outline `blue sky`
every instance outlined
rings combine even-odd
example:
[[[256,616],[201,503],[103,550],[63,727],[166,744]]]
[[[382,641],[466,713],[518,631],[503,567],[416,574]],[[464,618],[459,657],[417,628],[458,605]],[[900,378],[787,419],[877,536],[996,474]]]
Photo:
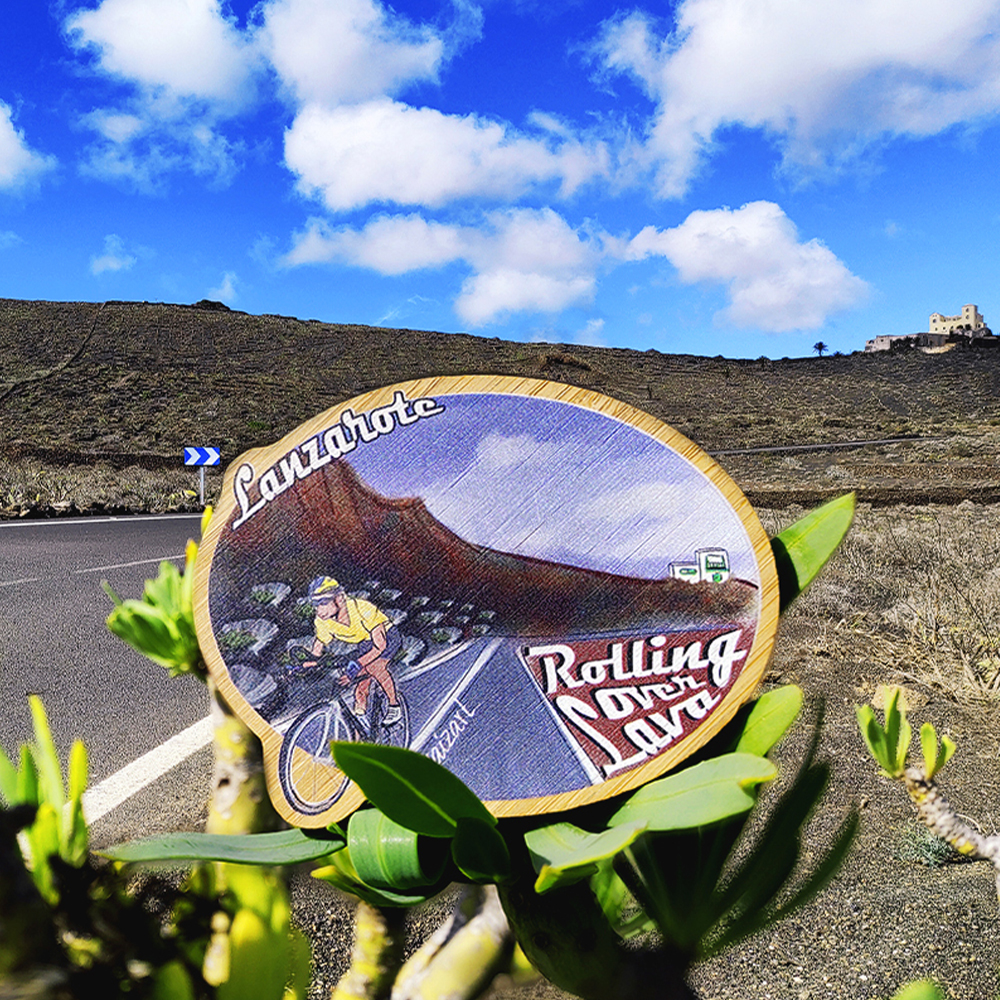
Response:
[[[225,3],[219,0],[6,0],[0,36],[0,297],[63,300],[220,301],[249,312],[536,340],[739,357],[807,355],[818,340],[846,353],[877,334],[925,331],[930,312],[953,314],[972,301],[1000,331],[998,308],[1000,0],[688,0],[675,4],[534,0],[282,0]]]

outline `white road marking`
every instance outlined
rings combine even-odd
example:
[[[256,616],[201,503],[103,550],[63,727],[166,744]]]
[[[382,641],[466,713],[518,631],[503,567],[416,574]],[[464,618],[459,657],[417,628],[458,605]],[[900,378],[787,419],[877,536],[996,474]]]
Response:
[[[44,578],[22,578],[22,579],[0,582],[0,587],[5,587],[41,581]]]
[[[139,560],[131,562],[81,569],[72,571],[73,575],[78,575],[122,568],[126,568],[153,563],[159,563],[163,561],[180,560],[185,560],[185,555],[181,554]]]
[[[136,521],[147,522],[160,520],[195,519],[200,520],[203,515],[199,513],[188,514],[184,513],[177,514],[145,515],[131,515],[96,517],[85,516],[79,517],[33,518],[0,521],[0,530],[18,528],[59,526],[66,525],[120,523],[124,525],[134,525]]]
[[[84,813],[88,823],[93,823],[108,813],[210,743],[212,738],[212,717],[206,717],[174,736],[158,747],[150,751],[84,793],[83,800]]]
[[[482,650],[472,665],[440,702],[438,707],[409,745],[409,749],[418,751],[434,736],[434,730],[443,718],[454,709],[455,702],[503,644],[503,638],[496,638],[489,642]]]

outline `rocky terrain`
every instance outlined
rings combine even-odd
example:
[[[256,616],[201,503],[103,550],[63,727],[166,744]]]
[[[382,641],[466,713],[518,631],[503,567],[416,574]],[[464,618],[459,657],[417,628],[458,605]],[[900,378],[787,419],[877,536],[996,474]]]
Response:
[[[807,504],[850,488],[871,503],[1000,501],[1000,352],[958,350],[942,355],[902,352],[778,360],[734,360],[592,347],[510,343],[495,338],[336,324],[233,312],[214,302],[188,306],[147,303],[59,303],[0,300],[0,462],[7,463],[0,478],[0,516],[20,516],[26,508],[106,505],[142,509],[144,491],[155,493],[159,504],[182,503],[195,478],[190,471],[177,475],[184,445],[219,445],[226,465],[249,447],[269,444],[307,418],[360,392],[398,381],[433,374],[495,373],[552,379],[598,390],[658,416],[713,453],[757,505]],[[734,454],[747,449],[828,445],[918,436],[920,442]],[[71,485],[68,468],[90,465],[90,495]],[[38,482],[37,469],[45,469],[50,482]]]
[[[998,995],[1000,923],[993,873],[983,864],[960,864],[920,834],[903,791],[878,775],[857,734],[853,705],[878,695],[879,684],[902,683],[908,690],[915,730],[927,719],[956,740],[960,749],[941,780],[959,812],[991,834],[1000,824],[1000,713],[1000,352],[893,353],[776,360],[733,360],[585,347],[521,344],[464,335],[373,328],[232,312],[215,304],[0,302],[0,517],[23,517],[84,510],[150,510],[196,506],[196,473],[180,466],[184,445],[220,445],[226,464],[247,448],[270,443],[307,418],[356,394],[389,383],[431,374],[497,373],[554,379],[598,390],[662,418],[712,453],[747,493],[772,535],[824,498],[856,489],[861,502],[854,529],[824,575],[785,617],[766,684],[794,682],[805,688],[811,712],[825,702],[822,749],[833,768],[828,797],[812,821],[805,852],[808,865],[854,803],[862,807],[862,832],[845,866],[825,894],[793,918],[696,969],[692,981],[705,1000],[886,998],[907,980],[933,974],[950,997],[987,1000]],[[344,965],[344,902],[319,907],[317,998]],[[778,762],[785,776],[793,770],[810,735],[806,719],[779,749]],[[510,1000],[562,996],[540,984],[503,992]],[[209,493],[222,479],[210,471]],[[417,914],[418,930],[434,921]]]

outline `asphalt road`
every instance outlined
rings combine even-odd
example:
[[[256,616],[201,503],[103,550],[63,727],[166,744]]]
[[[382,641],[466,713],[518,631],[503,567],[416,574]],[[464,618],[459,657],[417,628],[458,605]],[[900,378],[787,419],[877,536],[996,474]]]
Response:
[[[204,686],[192,678],[172,678],[109,633],[104,622],[112,606],[100,583],[106,579],[121,597],[140,597],[145,578],[155,575],[159,561],[167,557],[181,566],[186,539],[199,535],[198,516],[182,515],[162,517],[110,518],[0,522],[0,744],[11,755],[32,735],[27,695],[40,694],[45,705],[58,748],[65,754],[74,739],[83,738],[89,753],[91,787],[112,784],[127,766],[153,751],[140,768],[132,767],[132,786],[142,785],[174,757],[184,761],[97,820],[91,831],[95,846],[161,830],[195,828],[203,819],[211,763],[208,747],[192,754],[181,749],[170,758],[158,747],[206,717],[209,704]]]

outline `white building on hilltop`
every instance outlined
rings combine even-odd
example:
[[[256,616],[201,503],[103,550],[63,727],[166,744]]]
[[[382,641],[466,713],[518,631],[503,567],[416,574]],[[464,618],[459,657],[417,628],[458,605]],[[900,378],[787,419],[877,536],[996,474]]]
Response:
[[[974,333],[986,329],[984,318],[975,304],[968,304],[963,307],[961,314],[957,316],[945,316],[939,313],[931,313],[929,320],[929,334],[939,333],[947,334],[952,332],[967,333]]]
[[[967,339],[992,338],[992,332],[986,325],[983,317],[976,304],[966,304],[958,316],[945,316],[939,313],[932,313],[929,318],[929,331],[903,335],[880,335],[866,342],[865,353],[893,350],[893,348],[914,347],[921,349],[943,348],[961,342],[963,337]]]

